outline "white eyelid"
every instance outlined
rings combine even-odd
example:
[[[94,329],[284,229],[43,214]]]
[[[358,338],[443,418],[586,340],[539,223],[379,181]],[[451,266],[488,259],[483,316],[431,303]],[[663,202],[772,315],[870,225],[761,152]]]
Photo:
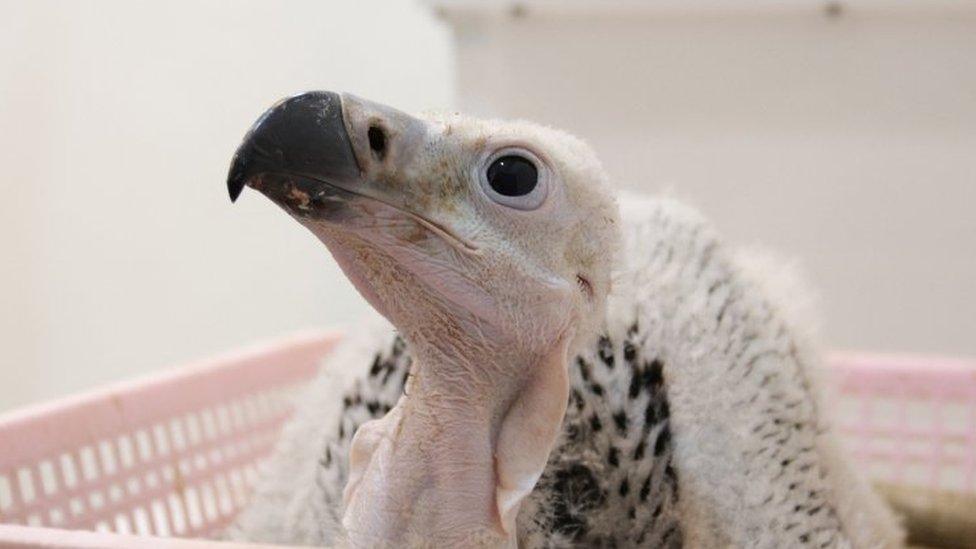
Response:
[[[519,210],[528,211],[537,209],[544,203],[549,191],[551,176],[549,168],[537,155],[522,147],[514,146],[507,146],[499,149],[487,156],[478,168],[477,176],[483,192],[494,202],[504,206]],[[487,181],[487,169],[496,159],[508,155],[514,155],[521,156],[531,161],[536,167],[538,174],[538,181],[535,188],[528,194],[521,196],[508,196],[502,195],[495,191]]]

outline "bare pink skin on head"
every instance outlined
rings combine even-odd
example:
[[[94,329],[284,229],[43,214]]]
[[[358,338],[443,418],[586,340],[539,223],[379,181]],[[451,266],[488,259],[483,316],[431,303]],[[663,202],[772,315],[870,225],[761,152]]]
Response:
[[[586,146],[565,134],[526,123],[485,121],[456,116],[418,118],[344,94],[341,117],[359,172],[358,178],[318,190],[314,183],[250,183],[282,205],[326,245],[361,294],[400,330],[414,357],[407,393],[385,417],[362,425],[353,438],[342,522],[351,546],[516,546],[515,520],[521,502],[539,479],[560,429],[568,398],[567,361],[580,341],[596,331],[602,321],[618,234],[616,205],[597,161]],[[537,171],[537,184],[524,196],[500,196],[486,182],[486,167],[505,154],[530,161]]]

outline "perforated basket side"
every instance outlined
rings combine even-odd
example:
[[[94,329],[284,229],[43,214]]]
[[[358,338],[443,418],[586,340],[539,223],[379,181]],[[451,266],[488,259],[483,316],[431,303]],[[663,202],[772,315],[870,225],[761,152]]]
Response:
[[[222,529],[245,502],[259,463],[270,452],[280,428],[290,413],[291,396],[315,374],[319,363],[339,340],[335,333],[311,333],[284,339],[154,376],[0,417],[0,522],[31,525],[27,527],[0,524],[0,545],[7,547],[128,547],[133,546],[189,548],[199,546],[184,541],[147,536],[207,537]],[[976,363],[953,360],[850,354],[833,355],[828,376],[838,394],[840,428],[855,456],[873,478],[918,486],[976,493]],[[67,529],[102,530],[91,534]]]
[[[976,362],[954,359],[858,354],[846,353],[833,356],[830,370],[840,396],[837,413],[849,449],[872,478],[903,485],[976,494]]]
[[[0,416],[0,522],[7,523],[164,536],[203,537],[220,530],[246,501],[247,491],[257,473],[256,465],[270,452],[282,423],[288,418],[292,394],[317,372],[318,364],[338,339],[337,334],[316,332],[299,335],[169,371],[145,379],[119,384],[96,392]]]

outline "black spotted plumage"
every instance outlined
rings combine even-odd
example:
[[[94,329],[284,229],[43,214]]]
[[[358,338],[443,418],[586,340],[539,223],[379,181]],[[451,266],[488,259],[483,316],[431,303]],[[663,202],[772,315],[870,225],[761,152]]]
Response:
[[[675,505],[678,499],[678,477],[671,460],[671,441],[667,397],[663,381],[663,362],[656,356],[643,356],[640,330],[633,324],[623,337],[599,336],[597,343],[570,362],[570,396],[561,436],[533,493],[524,502],[518,519],[520,539],[524,547],[681,547],[682,536]],[[373,358],[367,373],[343,398],[343,412],[334,431],[340,436],[326,447],[326,456],[318,462],[321,468],[338,468],[337,463],[345,458],[355,427],[385,414],[405,390],[411,362],[406,344],[398,335]]]
[[[394,335],[390,344],[382,351],[376,354],[366,376],[356,382],[351,390],[343,396],[343,411],[337,421],[338,444],[346,447],[357,427],[368,420],[381,417],[391,410],[400,396],[405,392],[412,359],[406,351],[405,341],[398,335]]]

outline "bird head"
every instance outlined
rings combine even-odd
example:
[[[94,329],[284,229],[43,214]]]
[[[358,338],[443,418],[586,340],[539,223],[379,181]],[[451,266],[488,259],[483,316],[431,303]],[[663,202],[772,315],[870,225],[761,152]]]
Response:
[[[278,102],[257,121],[234,157],[228,183],[232,199],[246,186],[254,187],[275,202],[323,241],[359,292],[410,340],[420,337],[451,345],[454,338],[490,338],[487,344],[527,352],[542,352],[557,339],[587,332],[585,323],[600,318],[610,284],[611,257],[617,245],[616,206],[599,163],[586,145],[562,132],[524,122],[485,121],[453,114],[417,117],[347,94],[310,92]]]
[[[415,358],[409,404],[400,404],[384,419],[397,415],[397,426],[364,424],[353,439],[344,525],[391,540],[402,529],[437,530],[435,522],[477,523],[510,540],[519,504],[538,480],[560,429],[568,395],[567,360],[576,345],[603,323],[619,235],[617,207],[600,164],[587,146],[565,133],[530,123],[481,120],[454,114],[416,117],[348,94],[310,92],[278,102],[253,125],[233,159],[227,185],[233,200],[248,186],[262,192],[324,242],[349,279],[374,308],[392,322],[406,339]],[[429,520],[416,517],[400,522],[376,503],[383,498],[409,503],[420,494],[432,499],[423,506]],[[377,439],[399,437],[396,459],[376,458]],[[413,458],[399,459],[416,446]]]

